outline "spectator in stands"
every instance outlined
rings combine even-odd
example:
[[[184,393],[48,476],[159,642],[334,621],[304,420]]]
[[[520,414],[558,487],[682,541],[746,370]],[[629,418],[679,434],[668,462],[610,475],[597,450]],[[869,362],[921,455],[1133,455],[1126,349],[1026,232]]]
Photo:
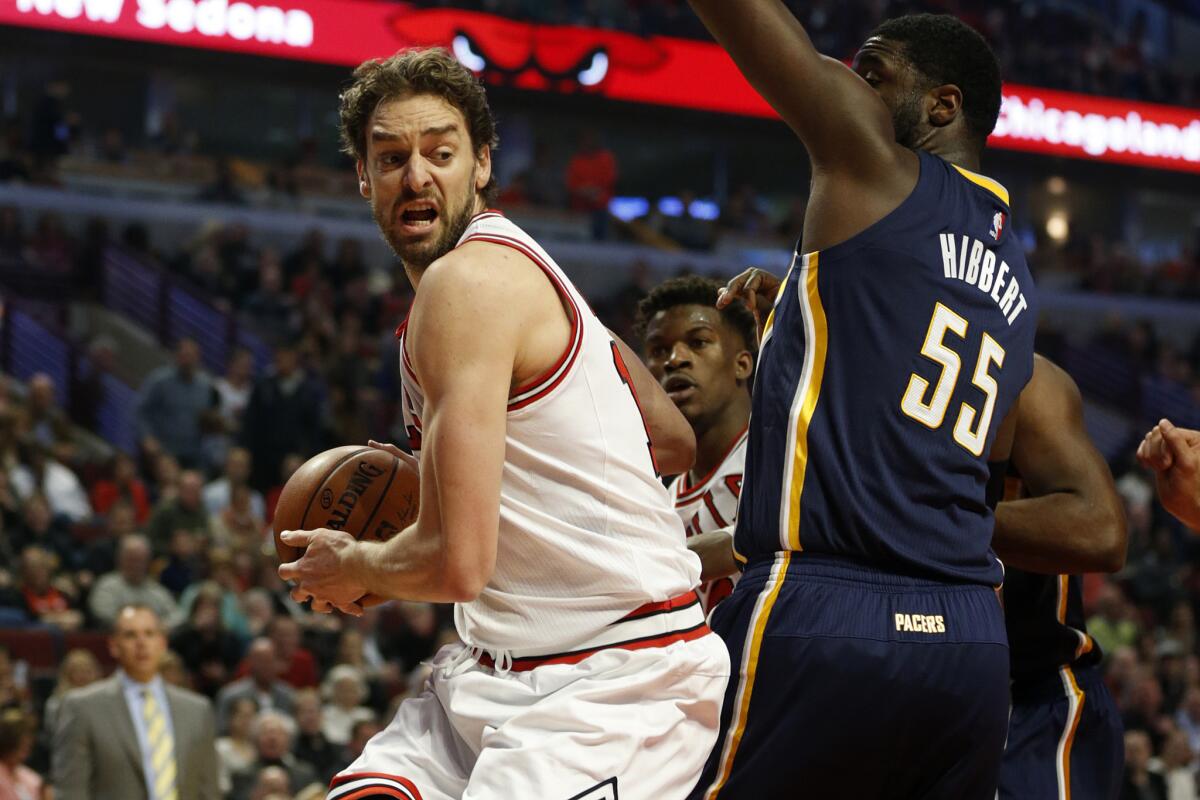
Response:
[[[300,624],[292,617],[280,615],[274,618],[268,626],[267,633],[275,648],[276,656],[284,667],[279,678],[296,689],[317,687],[319,680],[316,658],[302,643],[302,630]]]
[[[1132,618],[1130,607],[1121,589],[1107,578],[1097,596],[1095,604],[1095,613],[1086,620],[1089,633],[1097,642],[1105,653],[1114,654],[1120,647],[1133,645],[1136,640],[1138,631],[1137,624]]]
[[[233,702],[231,707],[228,733],[218,738],[216,744],[219,763],[219,785],[222,797],[228,796],[232,786],[232,774],[239,772],[244,772],[255,762],[256,750],[251,734],[251,728],[259,710],[256,703],[251,697],[243,697]]]
[[[75,473],[49,455],[45,448],[32,439],[23,439],[20,446],[21,463],[10,471],[10,480],[17,497],[27,502],[35,492],[44,495],[53,513],[74,522],[83,520],[91,516],[92,510],[85,490]]]
[[[244,484],[233,487],[229,503],[222,511],[210,518],[210,527],[213,543],[219,546],[239,551],[256,551],[262,543],[265,521],[254,512],[252,502],[252,489]]]
[[[253,475],[251,485],[261,490],[270,487],[280,473],[282,461],[288,453],[298,452],[308,457],[319,451],[325,440],[325,424],[322,394],[317,385],[301,367],[298,350],[288,341],[277,346],[274,369],[256,383],[246,413],[242,435],[243,443],[252,454]]]
[[[1156,769],[1163,777],[1167,790],[1167,800],[1197,800],[1197,777],[1192,765],[1195,757],[1188,743],[1187,737],[1182,731],[1172,730],[1166,734]]]
[[[0,708],[12,706],[27,707],[30,701],[28,687],[18,675],[15,659],[9,648],[4,645],[0,644]]]
[[[313,765],[322,781],[327,784],[338,771],[346,765],[341,760],[341,748],[330,742],[323,733],[323,716],[321,700],[317,690],[309,688],[296,693],[294,715],[297,724],[298,732],[292,751],[298,758]]]
[[[235,435],[240,431],[242,420],[253,386],[255,364],[253,352],[245,348],[238,348],[231,355],[224,376],[216,380],[215,385],[218,397],[217,412],[224,421],[226,430]]]
[[[165,683],[158,672],[167,646],[162,620],[150,607],[133,605],[119,609],[109,647],[120,668],[113,677],[67,695],[58,714],[52,755],[54,782],[57,800],[85,800],[102,797],[156,800],[175,796],[182,800],[214,800],[217,796],[217,768],[213,712],[209,701],[201,696]],[[141,769],[130,770],[130,751],[136,754]]]
[[[65,444],[69,446],[71,437],[70,425],[67,415],[58,405],[55,382],[48,374],[39,372],[29,379],[26,407],[26,423],[28,435],[38,444],[48,451],[57,452],[60,445]]]
[[[260,265],[258,288],[249,294],[243,306],[243,310],[248,318],[253,320],[256,327],[271,341],[280,341],[288,336],[295,311],[294,301],[284,288],[284,277],[280,265],[272,260]],[[312,271],[319,269],[315,264]]]
[[[171,533],[166,553],[166,560],[158,575],[158,582],[177,597],[190,585],[200,578],[205,568],[205,553],[206,537],[202,533],[180,528]]]
[[[79,629],[83,622],[83,614],[78,609],[69,578],[56,584],[52,581],[58,561],[52,553],[36,546],[29,546],[22,552],[22,577],[19,589],[24,600],[27,614],[30,619],[63,631],[73,631]],[[60,586],[69,590],[63,592]]]
[[[280,798],[289,798],[294,796],[290,788],[290,780],[287,770],[278,766],[269,766],[261,769],[258,773],[248,796],[249,800],[280,800]]]
[[[89,686],[103,677],[101,666],[95,655],[87,649],[76,648],[68,652],[61,663],[57,682],[52,693],[45,703],[43,714],[43,729],[48,734],[56,728],[57,716],[64,698],[68,692]]]
[[[1174,718],[1175,723],[1187,738],[1190,747],[1194,754],[1200,755],[1200,687],[1194,686],[1188,688]]]
[[[177,496],[181,470],[178,460],[171,453],[162,452],[155,454],[151,462],[153,476],[151,501],[155,504],[160,504]]]
[[[205,507],[203,475],[195,470],[184,470],[180,475],[176,497],[159,503],[152,514],[145,531],[156,554],[167,552],[176,531],[186,531],[206,540],[209,533],[209,515]]]
[[[204,507],[209,515],[217,515],[230,504],[232,488],[236,486],[247,486],[251,475],[251,453],[243,447],[232,447],[226,457],[222,476],[208,483],[203,490]],[[260,519],[265,518],[265,504],[261,493],[251,489],[250,502],[253,513]]]
[[[56,555],[63,566],[78,567],[83,563],[65,517],[57,516],[53,513],[45,496],[38,492],[29,496],[25,502],[21,525],[14,528],[10,533],[13,549],[18,553],[28,546],[36,545]]]
[[[92,507],[96,514],[105,515],[119,498],[129,502],[134,509],[136,523],[140,525],[146,523],[150,514],[149,494],[145,483],[138,477],[136,463],[128,454],[117,450],[110,461],[108,470],[110,477],[100,479],[93,485],[91,493]]]
[[[291,753],[292,743],[296,733],[295,723],[290,717],[277,711],[268,709],[259,712],[253,724],[252,735],[256,750],[256,760],[246,769],[233,774],[231,800],[249,800],[260,771],[270,767],[279,767],[286,771],[289,780],[288,791],[293,795],[320,779],[312,765],[297,758]]]
[[[578,149],[568,163],[566,173],[566,187],[571,208],[589,213],[591,217],[593,238],[598,240],[606,238],[608,225],[608,207],[615,191],[617,176],[617,164],[614,154],[602,145],[596,132],[591,129],[585,129],[580,137]]]
[[[349,743],[353,726],[356,722],[375,718],[374,712],[363,705],[368,698],[368,688],[363,675],[357,668],[343,664],[333,668],[326,677],[322,687],[322,693],[327,700],[323,708],[323,725],[322,730],[328,740],[337,745],[343,746]]]
[[[144,535],[131,534],[122,538],[118,546],[116,571],[100,576],[88,597],[91,614],[101,625],[110,626],[114,624],[122,608],[131,605],[147,606],[169,628],[175,624],[178,616],[178,609],[175,601],[168,590],[149,576],[152,553],[149,542]]]
[[[384,729],[377,718],[359,720],[352,727],[350,741],[342,752],[341,763],[348,765],[357,759],[362,753],[370,739]]]
[[[37,773],[25,765],[33,750],[37,727],[36,720],[22,708],[6,708],[0,711],[0,800],[40,800],[45,797],[43,793],[43,780]]]
[[[282,463],[278,482],[272,485],[266,495],[265,501],[266,505],[266,515],[265,522],[269,523],[273,522],[275,510],[284,487],[293,474],[303,465],[305,458],[298,453],[290,452],[284,456]]]
[[[215,393],[212,382],[200,365],[200,350],[194,339],[182,338],[176,345],[174,363],[157,369],[150,374],[142,385],[138,407],[138,418],[141,431],[143,448],[153,455],[164,449],[185,466],[200,466],[203,460],[201,418],[214,404]]]
[[[1162,776],[1149,770],[1152,753],[1151,740],[1144,730],[1127,730],[1125,734],[1125,770],[1119,800],[1168,800],[1166,784]]]
[[[274,645],[269,638],[261,637],[251,642],[247,652],[248,675],[228,685],[219,692],[217,700],[217,715],[219,730],[226,732],[233,703],[240,698],[247,697],[253,699],[261,710],[274,710],[290,714],[294,705],[294,690],[280,679],[281,665]]]
[[[194,584],[186,589],[181,596],[180,605],[184,615],[190,618],[193,606],[201,592],[216,593],[218,597],[222,629],[239,643],[239,651],[234,663],[229,666],[233,669],[241,657],[241,647],[250,637],[248,621],[242,607],[240,595],[241,589],[233,563],[233,556],[229,550],[217,547],[209,551],[208,558],[209,580]]]
[[[244,196],[238,187],[233,162],[230,158],[223,156],[214,160],[214,177],[212,182],[202,189],[197,198],[200,202],[215,203],[227,205],[244,205],[246,201]]]
[[[191,674],[181,657],[169,649],[163,656],[160,665],[160,673],[163,679],[167,684],[192,691],[194,691],[194,686]]]

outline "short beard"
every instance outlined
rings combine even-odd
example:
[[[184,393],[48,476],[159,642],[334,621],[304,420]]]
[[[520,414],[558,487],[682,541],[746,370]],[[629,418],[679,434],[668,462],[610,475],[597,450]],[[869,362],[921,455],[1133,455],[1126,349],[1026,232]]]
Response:
[[[903,102],[893,111],[893,120],[895,139],[897,143],[907,148],[916,150],[920,139],[920,129],[921,113],[920,94],[913,92],[904,98]]]
[[[394,208],[389,212],[390,216],[384,217],[378,209],[373,209],[373,215],[386,241],[399,258],[405,267],[421,271],[454,248],[474,217],[474,191],[472,196],[454,216],[446,218],[442,234],[432,241],[413,245],[405,245],[392,231],[397,216]],[[397,201],[397,205],[411,201],[416,198],[405,194]],[[474,187],[474,172],[470,184]]]

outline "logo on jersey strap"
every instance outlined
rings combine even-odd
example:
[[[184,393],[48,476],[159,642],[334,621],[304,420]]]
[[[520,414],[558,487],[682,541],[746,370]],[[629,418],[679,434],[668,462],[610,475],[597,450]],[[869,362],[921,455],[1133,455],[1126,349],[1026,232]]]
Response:
[[[993,239],[998,241],[1003,231],[1006,221],[1006,214],[1002,211],[996,211],[993,217],[992,226],[989,233]]]
[[[617,783],[617,777],[612,777],[588,789],[581,793],[568,798],[568,800],[618,800]]]

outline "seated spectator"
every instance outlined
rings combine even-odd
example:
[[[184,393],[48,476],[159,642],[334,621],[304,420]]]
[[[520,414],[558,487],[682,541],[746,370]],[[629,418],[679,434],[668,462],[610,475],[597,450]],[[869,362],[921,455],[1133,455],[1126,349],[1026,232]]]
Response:
[[[252,735],[256,753],[255,760],[245,769],[232,774],[232,788],[230,796],[233,800],[249,800],[260,772],[269,767],[279,767],[286,771],[288,778],[288,792],[293,794],[320,780],[314,767],[291,754],[292,743],[296,732],[295,724],[288,715],[272,710],[260,711],[253,724]]]
[[[52,511],[49,503],[43,494],[38,493],[30,495],[25,501],[23,516],[20,525],[11,531],[11,545],[18,552],[29,546],[36,545],[52,553],[59,558],[61,564],[68,568],[76,568],[82,565],[77,546],[72,538],[68,521],[65,517],[56,515]]]
[[[33,750],[37,726],[36,720],[27,712],[19,708],[7,708],[0,711],[0,800],[38,800],[43,797],[43,779],[25,764]]]
[[[251,697],[262,711],[274,710],[290,714],[294,705],[294,690],[279,678],[281,671],[281,664],[272,641],[268,638],[260,637],[251,642],[247,652],[248,675],[224,687],[217,695],[217,713],[218,731],[227,731],[233,703],[241,697]]]
[[[176,345],[174,363],[158,368],[148,376],[141,387],[137,412],[143,447],[148,453],[155,454],[164,450],[174,456],[182,465],[192,467],[201,466],[203,455],[201,422],[203,414],[214,406],[215,392],[211,379],[201,368],[201,351],[193,339],[183,338]]]
[[[190,607],[187,620],[174,631],[170,638],[171,649],[179,654],[190,667],[194,677],[195,689],[206,696],[215,697],[220,688],[227,682],[241,655],[241,646],[237,638],[225,630],[221,614],[223,590],[217,583],[209,581],[201,584]]]
[[[350,740],[342,752],[341,760],[343,764],[349,765],[361,755],[367,744],[375,735],[382,731],[383,727],[377,718],[361,719],[352,726]]]
[[[1197,800],[1197,784],[1196,773],[1192,766],[1195,758],[1184,732],[1173,730],[1166,734],[1160,757],[1152,762],[1151,767],[1162,776],[1167,789],[1167,800]]]
[[[15,661],[10,650],[0,643],[0,708],[11,706],[28,707],[30,699],[28,687],[18,675]]]
[[[1168,800],[1166,783],[1162,776],[1148,770],[1152,753],[1150,738],[1144,730],[1127,730],[1125,734],[1125,768],[1119,800]]]
[[[1096,613],[1088,618],[1086,624],[1089,633],[1106,653],[1114,653],[1119,647],[1133,645],[1137,635],[1137,624],[1131,619],[1130,608],[1121,589],[1111,582],[1106,581],[1095,603]]]
[[[323,710],[324,721],[322,730],[328,740],[334,744],[343,746],[349,743],[353,725],[357,722],[374,718],[375,714],[362,704],[368,699],[368,688],[361,672],[357,669],[348,665],[340,665],[333,668],[327,676],[322,687],[322,693],[327,700]]]
[[[105,379],[113,374],[117,364],[117,353],[114,339],[102,334],[98,336],[89,344],[86,357],[80,358],[71,381],[70,404],[70,416],[73,422],[90,431],[96,431],[100,424],[99,413],[106,396]],[[103,274],[103,254],[107,247],[107,230],[102,220],[95,220],[88,229],[101,239],[92,246],[96,254],[88,259],[93,263],[85,263],[84,257],[77,261],[77,285],[89,280],[96,283],[96,275]],[[98,287],[91,287],[93,295],[98,294]]]
[[[96,582],[89,597],[89,605],[92,616],[102,625],[111,627],[122,607],[129,605],[145,605],[152,609],[168,629],[174,626],[178,617],[178,607],[170,592],[150,576],[151,550],[148,540],[140,534],[130,534],[121,539],[118,545],[116,570],[100,577]]]
[[[52,581],[57,563],[56,557],[51,553],[37,546],[29,546],[22,552],[22,578],[19,589],[23,597],[29,618],[64,631],[73,631],[79,629],[83,622],[83,614],[78,610],[69,578],[56,584]],[[60,586],[69,590],[61,590]]]
[[[43,714],[43,730],[48,733],[54,730],[58,713],[63,698],[67,692],[85,687],[101,679],[103,675],[100,664],[93,653],[85,649],[77,648],[68,652],[60,665],[58,680],[52,693],[45,703]]]
[[[118,499],[127,500],[134,508],[137,525],[145,524],[150,514],[149,496],[145,483],[138,477],[136,464],[133,458],[124,452],[117,451],[110,462],[109,477],[98,480],[92,487],[91,496],[93,511],[104,516]]]
[[[176,497],[178,493],[179,480],[182,472],[178,460],[170,454],[165,452],[160,452],[153,455],[151,461],[153,476],[151,501],[156,505],[161,504]]]
[[[290,788],[290,779],[286,770],[278,766],[269,766],[261,769],[258,773],[249,796],[249,800],[289,800],[294,796]]]
[[[92,510],[84,487],[74,472],[50,456],[46,449],[29,439],[23,441],[20,448],[22,460],[11,472],[10,479],[14,491],[20,499],[26,500],[37,491],[45,496],[54,514],[63,516],[73,522],[84,520],[91,516]]]
[[[219,737],[216,742],[219,769],[218,784],[223,797],[228,795],[231,790],[233,774],[246,771],[254,762],[256,755],[255,747],[251,734],[251,728],[259,709],[252,697],[242,697],[232,703],[227,735]]]
[[[227,365],[225,375],[214,382],[218,397],[217,411],[225,423],[226,430],[235,434],[240,431],[243,415],[253,387],[254,371],[254,354],[246,348],[238,348],[231,356]]]
[[[251,453],[243,447],[232,447],[226,457],[223,475],[205,485],[203,491],[204,506],[210,515],[217,515],[230,504],[232,489],[238,486],[247,486],[251,473]],[[251,489],[250,502],[255,516],[260,519],[265,518],[265,506],[262,494]]]
[[[202,537],[191,531],[184,529],[176,529],[171,536],[166,555],[166,560],[158,575],[158,582],[177,597],[200,577],[205,567],[204,549],[205,543]]]
[[[1195,754],[1200,755],[1200,686],[1193,686],[1186,691],[1180,706],[1175,715],[1175,721],[1177,725],[1187,738],[1191,749]]]
[[[239,641],[239,659],[241,645],[250,639],[249,624],[242,607],[241,594],[242,589],[234,569],[232,555],[227,549],[215,548],[208,552],[209,580],[189,586],[183,593],[180,599],[180,606],[185,617],[190,616],[192,607],[201,591],[218,592],[222,629]]]
[[[54,452],[61,443],[69,443],[71,438],[70,422],[67,415],[58,404],[54,380],[46,373],[38,373],[29,378],[26,408],[26,429],[29,436],[47,452]]]
[[[308,688],[296,693],[294,715],[297,725],[298,731],[292,752],[300,759],[313,765],[322,781],[327,784],[338,771],[346,766],[341,760],[341,749],[329,741],[323,733],[323,711],[319,693],[314,689]]]
[[[209,518],[203,503],[203,477],[198,471],[186,470],[181,473],[176,497],[161,502],[156,506],[146,527],[146,533],[156,553],[165,553],[176,531],[186,531],[207,540],[209,535]]]

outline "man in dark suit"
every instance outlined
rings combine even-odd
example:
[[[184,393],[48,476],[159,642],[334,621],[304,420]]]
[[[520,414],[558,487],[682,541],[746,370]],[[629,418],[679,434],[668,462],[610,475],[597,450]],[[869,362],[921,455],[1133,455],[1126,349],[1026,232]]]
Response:
[[[67,694],[57,717],[52,746],[52,778],[58,800],[218,800],[214,715],[208,700],[200,695],[165,683],[157,672],[168,646],[160,618],[150,607],[129,604],[118,613],[110,641],[110,650],[120,669],[109,679]]]

